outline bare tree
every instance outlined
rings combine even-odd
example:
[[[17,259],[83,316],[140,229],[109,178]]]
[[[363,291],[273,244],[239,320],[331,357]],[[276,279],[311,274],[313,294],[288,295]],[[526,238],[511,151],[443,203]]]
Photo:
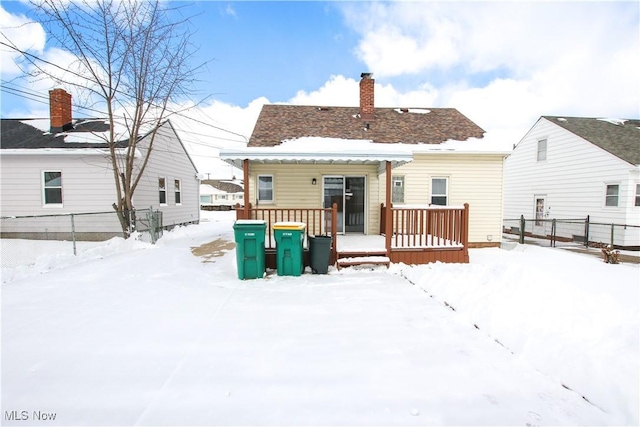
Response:
[[[135,219],[129,215],[134,211],[133,197],[149,159],[159,128],[171,113],[168,109],[170,103],[182,100],[191,95],[196,73],[204,64],[192,68],[190,63],[194,50],[190,42],[189,18],[182,16],[180,8],[170,8],[161,0],[32,0],[41,22],[55,46],[72,54],[76,61],[64,67],[52,67],[50,62],[23,52],[31,77],[49,78],[64,86],[73,86],[76,93],[84,93],[89,107],[105,112],[110,129],[105,139],[109,153],[117,196],[112,206],[117,212],[125,237],[129,237],[135,226]],[[144,151],[139,145],[144,139]]]

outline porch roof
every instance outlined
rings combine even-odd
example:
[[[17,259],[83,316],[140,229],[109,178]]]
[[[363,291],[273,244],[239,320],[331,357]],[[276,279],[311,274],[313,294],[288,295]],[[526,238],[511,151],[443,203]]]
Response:
[[[393,168],[407,163],[413,160],[413,153],[408,149],[388,144],[377,144],[364,140],[344,140],[328,138],[308,138],[285,141],[280,145],[272,147],[247,147],[240,149],[221,149],[220,158],[226,162],[242,170],[244,159],[254,162],[277,164],[336,164],[359,165],[366,164],[377,165],[379,174],[384,173],[384,165],[388,160]]]

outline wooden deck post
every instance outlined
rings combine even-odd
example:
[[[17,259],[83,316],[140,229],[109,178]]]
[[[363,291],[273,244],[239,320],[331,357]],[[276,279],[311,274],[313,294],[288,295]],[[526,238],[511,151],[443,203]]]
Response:
[[[462,239],[464,254],[464,262],[468,263],[469,261],[468,249],[469,243],[469,204],[465,202],[464,206],[463,225],[463,233],[461,237]]]
[[[331,230],[332,244],[333,246],[331,252],[331,256],[330,263],[333,264],[337,261],[337,203],[333,203],[331,210]]]
[[[386,160],[386,187],[385,202],[386,206],[385,217],[385,247],[387,251],[387,256],[391,258],[391,233],[392,229],[391,192],[392,179],[391,172],[391,162]]]
[[[250,208],[249,183],[249,160],[244,158],[243,163],[243,188],[244,196],[243,194],[244,200],[244,219],[250,219],[250,214],[249,216]]]

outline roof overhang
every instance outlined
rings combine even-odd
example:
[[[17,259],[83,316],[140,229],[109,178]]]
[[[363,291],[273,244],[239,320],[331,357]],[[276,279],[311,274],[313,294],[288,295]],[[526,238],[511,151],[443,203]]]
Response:
[[[273,164],[317,164],[340,165],[377,165],[379,174],[384,173],[386,161],[391,162],[392,169],[412,161],[413,157],[412,153],[407,151],[386,151],[377,150],[373,152],[356,151],[324,152],[289,152],[267,147],[249,147],[242,149],[224,149],[220,151],[220,158],[227,163],[238,168],[242,169],[244,159],[254,163]]]
[[[19,155],[40,156],[44,155],[49,156],[64,156],[79,155],[86,156],[90,155],[109,156],[110,152],[108,148],[35,148],[33,149],[2,149],[0,152],[1,155]],[[122,156],[126,155],[126,148],[116,148],[114,153],[118,156]],[[142,157],[140,150],[136,149],[135,152],[134,157]]]

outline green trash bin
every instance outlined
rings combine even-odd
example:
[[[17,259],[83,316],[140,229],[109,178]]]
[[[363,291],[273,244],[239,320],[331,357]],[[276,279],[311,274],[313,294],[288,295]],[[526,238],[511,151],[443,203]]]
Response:
[[[306,224],[299,222],[278,222],[273,225],[274,235],[276,243],[276,258],[277,274],[280,276],[300,276],[304,269],[304,261],[303,263],[304,249],[303,247]]]
[[[309,246],[310,266],[313,274],[327,274],[328,270],[331,251],[332,236],[326,236],[318,235],[317,237],[309,236]]]
[[[266,222],[261,220],[237,220],[233,225],[235,235],[238,278],[242,280],[260,278],[264,277],[265,267],[265,240]]]

